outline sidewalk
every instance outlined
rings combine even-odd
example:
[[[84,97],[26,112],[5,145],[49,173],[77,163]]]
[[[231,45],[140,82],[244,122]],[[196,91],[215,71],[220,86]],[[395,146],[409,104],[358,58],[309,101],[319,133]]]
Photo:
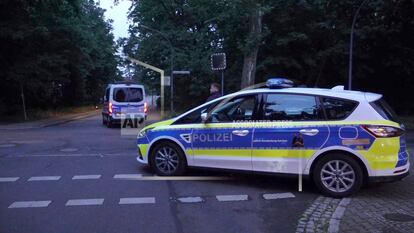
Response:
[[[351,202],[347,207],[339,228],[339,232],[395,232],[401,233],[405,232],[409,233],[414,232],[414,176],[411,174],[401,181],[393,183],[376,184],[362,190],[358,194],[351,198]],[[411,167],[411,173],[413,172],[414,167],[412,154],[410,155]],[[413,153],[413,149],[409,152]]]
[[[57,125],[76,120],[90,117],[98,114],[98,113],[102,110],[98,109],[96,110],[88,111],[88,112],[69,114],[62,116],[45,119],[36,121],[25,122],[19,123],[4,124],[0,124],[0,130],[20,130],[35,129],[47,127],[55,125]]]

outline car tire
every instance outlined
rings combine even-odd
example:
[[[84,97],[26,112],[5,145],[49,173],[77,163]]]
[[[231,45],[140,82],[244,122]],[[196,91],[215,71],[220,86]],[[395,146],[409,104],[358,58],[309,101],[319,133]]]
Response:
[[[106,122],[105,117],[106,116],[102,115],[102,124],[105,125],[106,125]]]
[[[336,198],[340,198],[349,196],[357,192],[361,187],[363,183],[364,179],[364,174],[362,169],[359,163],[353,158],[349,154],[335,153],[331,153],[326,155],[317,161],[313,170],[312,176],[315,184],[321,193],[325,194],[324,195]]]
[[[155,171],[157,175],[162,176],[178,176],[184,174],[187,166],[186,158],[184,153],[180,147],[176,144],[172,142],[165,141],[155,145],[155,146],[151,151],[150,158],[150,162],[151,168]]]
[[[111,117],[108,117],[106,124],[108,128],[112,128],[113,127],[113,123]]]

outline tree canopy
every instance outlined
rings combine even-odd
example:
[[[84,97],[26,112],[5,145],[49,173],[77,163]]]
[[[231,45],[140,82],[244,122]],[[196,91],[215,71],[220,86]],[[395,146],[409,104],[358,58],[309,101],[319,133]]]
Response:
[[[120,75],[117,67],[119,60],[115,54],[117,48],[113,39],[110,22],[104,19],[104,10],[100,8],[98,4],[91,0],[1,0],[0,5],[0,77],[1,81],[0,104],[7,108],[2,108],[0,112],[9,114],[20,109],[20,97],[23,88],[29,108],[49,108],[55,105],[73,105],[88,102],[97,102],[103,92],[103,88],[109,81],[119,79]]]
[[[129,15],[130,20],[134,23],[130,26],[130,37],[122,42],[123,49],[126,54],[169,71],[171,57],[169,43],[164,37],[168,38],[174,48],[174,66],[176,70],[191,69],[191,77],[179,77],[175,78],[176,86],[175,101],[185,108],[199,104],[207,98],[210,81],[219,82],[219,75],[210,70],[210,55],[215,52],[226,52],[228,69],[225,72],[225,89],[227,93],[238,90],[242,87],[242,75],[247,55],[258,47],[255,83],[265,81],[268,76],[283,76],[308,86],[329,87],[347,84],[350,28],[356,10],[363,1],[285,0],[270,1],[240,0],[219,0],[215,1],[197,0],[141,0],[133,2]],[[353,89],[382,93],[400,113],[410,113],[414,111],[414,106],[410,103],[411,97],[410,92],[414,87],[414,44],[414,2],[410,0],[371,0],[362,7],[358,16],[355,29]],[[150,86],[158,88],[159,79],[153,73],[127,63],[131,68],[131,75]],[[252,34],[251,19],[256,11],[261,18],[261,30]]]

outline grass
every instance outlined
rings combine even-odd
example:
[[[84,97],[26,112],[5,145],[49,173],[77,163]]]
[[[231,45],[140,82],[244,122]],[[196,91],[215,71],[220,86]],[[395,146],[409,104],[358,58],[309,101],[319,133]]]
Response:
[[[28,110],[27,114],[28,118],[29,119],[25,121],[22,112],[17,114],[0,116],[0,122],[9,123],[14,123],[27,122],[45,119],[64,116],[66,115],[86,112],[95,110],[97,108],[93,105],[86,105],[86,106],[64,107],[53,109],[44,110],[36,109]]]

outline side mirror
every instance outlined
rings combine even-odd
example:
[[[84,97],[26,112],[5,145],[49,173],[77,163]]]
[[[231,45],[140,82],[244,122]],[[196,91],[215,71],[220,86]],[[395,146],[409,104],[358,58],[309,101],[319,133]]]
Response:
[[[203,113],[200,115],[202,123],[206,123],[208,116],[208,114],[207,113]]]

